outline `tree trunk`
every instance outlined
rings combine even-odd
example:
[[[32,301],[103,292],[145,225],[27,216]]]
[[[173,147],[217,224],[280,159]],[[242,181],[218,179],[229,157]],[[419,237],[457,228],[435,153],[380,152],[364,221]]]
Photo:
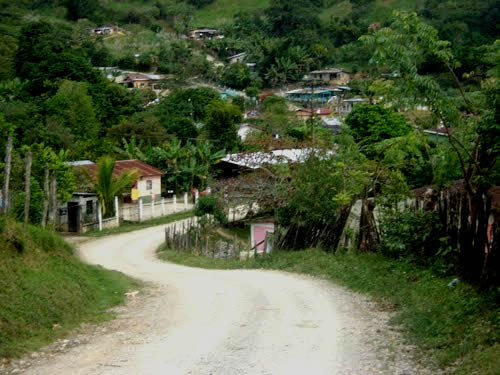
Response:
[[[30,201],[31,193],[31,178],[32,156],[32,152],[30,151],[29,150],[26,156],[25,180],[25,194],[24,217],[24,225],[25,229],[27,228],[29,220]]]
[[[42,217],[41,224],[42,228],[45,228],[47,223],[47,219],[49,206],[50,194],[50,190],[49,192],[50,186],[49,182],[50,180],[50,172],[48,163],[45,164],[44,182],[43,186],[44,194]]]
[[[362,203],[360,218],[359,241],[359,248],[361,252],[370,252],[375,250],[375,248],[379,242],[379,236],[374,216],[375,203],[374,200],[364,199],[363,198]]]
[[[6,150],[5,163],[4,183],[3,190],[3,203],[2,212],[6,215],[9,209],[9,184],[10,180],[11,162],[11,157],[13,145],[13,140],[11,135],[8,138]]]

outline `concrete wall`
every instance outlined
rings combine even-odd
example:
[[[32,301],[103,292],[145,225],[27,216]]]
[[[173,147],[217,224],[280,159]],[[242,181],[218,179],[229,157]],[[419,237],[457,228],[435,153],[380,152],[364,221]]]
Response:
[[[102,229],[107,229],[119,227],[119,220],[117,220],[115,216],[111,218],[103,219],[102,222]],[[85,233],[91,231],[95,231],[99,230],[99,224],[97,223],[89,223],[91,224],[86,224],[82,225],[81,229],[81,233]]]
[[[137,183],[137,187],[139,191],[139,197],[143,198],[143,200],[147,202],[151,200],[151,193],[153,193],[155,200],[159,200],[161,196],[161,176],[152,176],[148,177],[140,177]],[[152,181],[152,189],[147,189],[147,181]]]

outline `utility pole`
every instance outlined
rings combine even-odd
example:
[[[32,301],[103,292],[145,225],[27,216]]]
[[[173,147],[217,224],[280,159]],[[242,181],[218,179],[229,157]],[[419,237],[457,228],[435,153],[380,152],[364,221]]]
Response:
[[[309,101],[310,117],[309,119],[311,128],[311,132],[312,142],[314,146],[315,140],[314,117],[315,113],[314,112],[314,105],[315,81],[312,77],[306,81],[305,82],[309,81],[310,97]]]

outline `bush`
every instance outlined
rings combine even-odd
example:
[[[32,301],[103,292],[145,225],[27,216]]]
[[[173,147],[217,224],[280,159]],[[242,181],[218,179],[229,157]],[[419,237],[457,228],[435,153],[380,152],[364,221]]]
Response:
[[[457,252],[447,246],[447,239],[442,232],[438,214],[436,212],[405,210],[399,211],[388,210],[383,213],[381,224],[381,242],[379,245],[379,251],[384,255],[396,259],[404,259],[410,262],[431,268],[437,273],[444,275],[451,274],[455,269]]]
[[[227,223],[228,220],[224,211],[221,203],[217,197],[213,195],[209,195],[201,197],[200,198],[194,210],[194,214],[199,217],[203,217],[206,215],[213,215],[217,222],[223,225]]]
[[[43,193],[38,182],[32,178],[31,183],[30,207],[29,212],[29,222],[33,224],[37,224],[41,222],[43,206],[43,199],[44,201]],[[20,221],[24,221],[24,216],[25,192],[19,192],[14,195],[12,207],[12,213],[15,218]]]

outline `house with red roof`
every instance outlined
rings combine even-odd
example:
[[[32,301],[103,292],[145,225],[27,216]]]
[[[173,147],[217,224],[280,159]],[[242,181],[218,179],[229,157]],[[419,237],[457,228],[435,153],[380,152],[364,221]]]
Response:
[[[138,178],[136,182],[132,187],[129,198],[133,201],[137,201],[141,197],[144,203],[160,199],[162,190],[161,185],[161,178],[164,172],[140,160],[117,160],[113,173],[114,178],[119,176],[126,171],[133,170],[137,170],[138,174]],[[93,175],[97,174],[98,164],[93,163],[86,166],[89,172]]]
[[[141,197],[144,203],[145,203],[160,199],[162,190],[161,183],[161,177],[165,174],[162,171],[140,160],[117,160],[114,167],[113,176],[118,177],[126,171],[133,170],[137,170],[138,174],[138,178],[136,182],[133,186],[129,194],[125,194],[125,201],[136,201]],[[92,176],[96,176],[98,169],[98,165],[91,161],[79,161],[67,163],[76,169],[85,170]],[[89,191],[89,186],[85,186],[82,190]]]

